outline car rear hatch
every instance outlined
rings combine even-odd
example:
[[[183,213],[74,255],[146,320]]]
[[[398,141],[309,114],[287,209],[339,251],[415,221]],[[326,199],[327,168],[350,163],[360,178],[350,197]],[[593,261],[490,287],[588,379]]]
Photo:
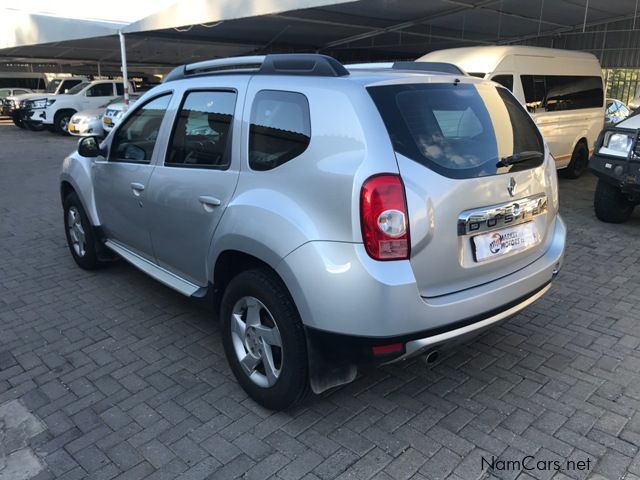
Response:
[[[421,295],[425,297],[437,297],[487,283],[508,275],[530,264],[544,253],[555,210],[549,203],[556,200],[553,189],[557,187],[555,168],[545,157],[544,142],[532,119],[507,89],[488,82],[476,81],[467,77],[425,77],[421,80],[415,76],[408,80],[382,82],[367,87],[385,123],[396,154],[400,174],[405,185],[411,241],[410,259]]]

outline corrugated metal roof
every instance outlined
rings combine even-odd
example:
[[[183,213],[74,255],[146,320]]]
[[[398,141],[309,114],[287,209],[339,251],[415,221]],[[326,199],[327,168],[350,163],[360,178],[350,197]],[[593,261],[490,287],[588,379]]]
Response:
[[[230,11],[207,16],[180,14],[175,10],[168,10],[128,26],[128,57],[133,69],[160,68],[222,56],[276,52],[322,52],[347,62],[382,60],[415,59],[430,51],[455,47],[502,44],[520,44],[588,51],[597,56],[606,67],[640,67],[640,21],[637,17],[637,0],[431,0],[427,1],[387,0],[364,0],[335,4],[329,0],[310,6],[309,0],[279,0],[286,10],[272,9],[273,3],[259,0],[199,0],[201,4],[211,7],[230,4]],[[93,65],[99,61],[105,70],[110,64],[116,69],[119,59],[117,37],[106,37],[18,47],[0,50],[0,59],[49,59]],[[195,20],[202,23],[184,26],[182,22]]]

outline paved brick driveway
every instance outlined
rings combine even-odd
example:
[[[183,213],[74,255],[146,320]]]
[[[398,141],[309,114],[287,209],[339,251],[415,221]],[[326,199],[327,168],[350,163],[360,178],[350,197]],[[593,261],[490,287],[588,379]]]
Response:
[[[208,313],[123,263],[90,274],[75,267],[65,245],[57,187],[57,174],[62,156],[73,148],[76,140],[0,125],[0,406],[18,398],[47,428],[27,441],[45,468],[36,478],[95,479],[191,478],[370,478],[389,479],[456,478],[466,480],[494,475],[501,478],[640,478],[640,412],[640,214],[624,226],[607,226],[594,219],[591,206],[594,178],[561,182],[562,209],[571,232],[565,268],[548,295],[513,319],[448,356],[434,368],[427,368],[420,362],[372,371],[352,384],[287,413],[272,413],[255,405],[235,383],[223,357],[218,328]],[[557,472],[538,461],[588,461],[589,469]],[[0,472],[13,447],[0,422]],[[526,472],[496,461],[494,470],[488,471],[492,456],[505,461],[523,460],[529,454]]]

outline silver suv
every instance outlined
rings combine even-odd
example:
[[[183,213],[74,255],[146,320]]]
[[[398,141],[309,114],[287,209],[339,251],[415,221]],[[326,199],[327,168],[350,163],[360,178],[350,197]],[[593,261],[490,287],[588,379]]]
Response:
[[[355,379],[358,365],[405,361],[420,354],[433,361],[443,345],[465,338],[508,317],[544,295],[562,263],[566,229],[558,213],[558,189],[554,161],[532,119],[508,90],[497,84],[461,74],[423,71],[429,66],[408,64],[346,68],[333,58],[310,54],[291,54],[206,61],[176,68],[161,85],[144,94],[102,143],[90,136],[80,141],[78,151],[64,160],[61,177],[64,223],[71,254],[81,268],[91,269],[117,255],[181,294],[205,300],[215,309],[222,323],[222,340],[231,369],[247,393],[266,408],[283,409],[301,400],[309,389],[317,393]]]

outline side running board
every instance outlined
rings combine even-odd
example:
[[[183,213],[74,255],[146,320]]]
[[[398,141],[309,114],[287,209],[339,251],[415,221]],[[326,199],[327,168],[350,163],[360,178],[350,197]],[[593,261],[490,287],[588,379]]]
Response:
[[[106,240],[104,244],[134,266],[141,270],[156,280],[186,296],[200,297],[206,294],[206,287],[201,287],[190,282],[180,277],[153,263],[112,240]]]

